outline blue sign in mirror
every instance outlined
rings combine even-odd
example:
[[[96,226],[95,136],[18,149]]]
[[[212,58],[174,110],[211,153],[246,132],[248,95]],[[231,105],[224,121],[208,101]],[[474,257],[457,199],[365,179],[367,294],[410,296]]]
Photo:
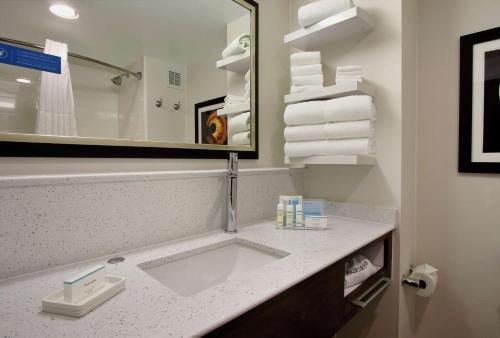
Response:
[[[0,44],[0,63],[8,64],[21,67],[54,73],[61,74],[61,57],[31,50],[4,44]]]

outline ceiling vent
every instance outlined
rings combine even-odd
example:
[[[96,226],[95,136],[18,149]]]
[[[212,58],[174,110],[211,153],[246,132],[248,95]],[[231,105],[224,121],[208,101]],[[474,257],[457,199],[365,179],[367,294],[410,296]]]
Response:
[[[169,87],[181,89],[182,87],[182,75],[180,72],[176,72],[171,70],[169,70],[168,75],[168,81]]]

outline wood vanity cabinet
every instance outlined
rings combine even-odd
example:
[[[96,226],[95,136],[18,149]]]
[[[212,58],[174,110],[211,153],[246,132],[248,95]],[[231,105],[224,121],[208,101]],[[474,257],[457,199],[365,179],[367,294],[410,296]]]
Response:
[[[391,274],[392,240],[392,233],[389,233],[365,246],[359,250],[308,278],[278,295],[209,333],[205,337],[313,337],[317,338],[324,337],[330,338],[345,324],[350,320],[389,285]],[[345,264],[350,258],[359,253],[383,265],[382,269],[364,282],[347,296],[344,295],[344,284]]]

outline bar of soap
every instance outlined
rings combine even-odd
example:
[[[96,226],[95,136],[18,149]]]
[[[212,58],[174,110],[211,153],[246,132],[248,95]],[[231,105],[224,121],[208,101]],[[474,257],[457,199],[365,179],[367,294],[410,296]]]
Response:
[[[85,298],[90,296],[104,286],[105,282],[105,269],[104,265],[97,265],[75,276],[64,281],[64,301],[71,303],[76,303]]]

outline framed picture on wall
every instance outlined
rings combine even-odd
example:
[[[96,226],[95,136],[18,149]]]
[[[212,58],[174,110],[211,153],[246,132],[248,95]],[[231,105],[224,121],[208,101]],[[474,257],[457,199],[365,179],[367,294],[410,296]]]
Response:
[[[217,98],[195,104],[195,144],[213,144],[228,145],[228,125],[227,116],[217,116],[217,110],[223,108],[225,96]]]
[[[500,173],[500,27],[460,37],[460,82],[459,135],[459,172],[480,173]]]

